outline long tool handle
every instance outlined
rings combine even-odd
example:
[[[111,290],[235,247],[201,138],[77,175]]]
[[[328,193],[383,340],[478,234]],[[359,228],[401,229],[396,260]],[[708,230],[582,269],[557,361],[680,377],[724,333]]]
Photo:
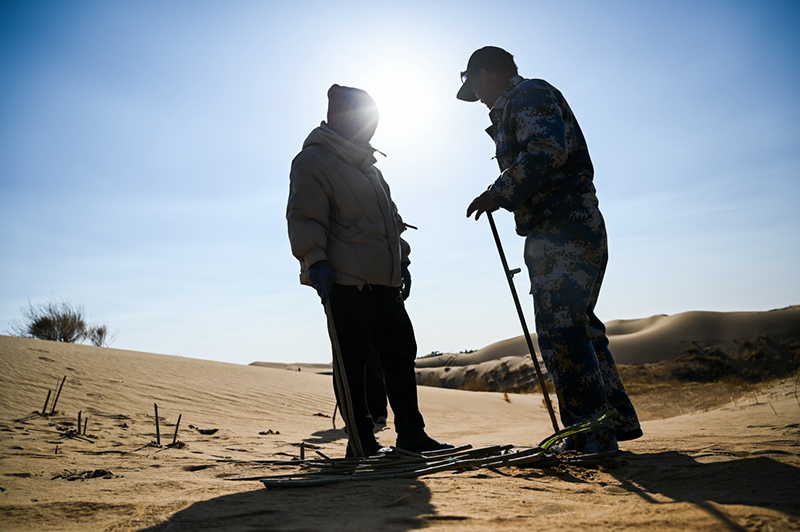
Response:
[[[330,301],[324,303],[328,329],[333,349],[334,379],[334,385],[336,388],[340,406],[340,411],[345,423],[345,429],[351,446],[356,457],[363,457],[364,453],[361,444],[356,427],[354,412],[352,406],[352,399],[350,395],[345,368],[333,318]]]
[[[487,211],[486,213],[502,263],[504,270],[512,295],[527,344],[540,387],[548,410],[554,431],[558,432],[559,428],[555,414],[532,342],[511,274],[502,246],[496,226],[491,213]]]

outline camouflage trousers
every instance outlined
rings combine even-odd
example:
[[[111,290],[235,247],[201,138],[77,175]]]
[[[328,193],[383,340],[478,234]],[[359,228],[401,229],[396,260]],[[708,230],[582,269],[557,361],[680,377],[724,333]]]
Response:
[[[614,408],[619,411],[622,425],[616,431],[634,431],[639,429],[638,416],[627,394],[610,351],[604,325],[594,313],[608,258],[606,231],[600,210],[594,209],[582,221],[546,220],[526,237],[525,258],[531,281],[538,341],[544,362],[554,384],[562,423],[566,426],[596,418]]]

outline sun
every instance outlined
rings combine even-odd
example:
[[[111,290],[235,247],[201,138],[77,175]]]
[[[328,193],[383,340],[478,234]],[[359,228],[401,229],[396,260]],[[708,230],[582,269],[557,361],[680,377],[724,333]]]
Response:
[[[382,140],[386,142],[394,142],[399,141],[419,133],[424,124],[428,109],[428,100],[423,82],[410,70],[399,67],[384,67],[377,70],[373,76],[364,82],[364,88],[375,100],[380,113],[380,120],[375,140]]]

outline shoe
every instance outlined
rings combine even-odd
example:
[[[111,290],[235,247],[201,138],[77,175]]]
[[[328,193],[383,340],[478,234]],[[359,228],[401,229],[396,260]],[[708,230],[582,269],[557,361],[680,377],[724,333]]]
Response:
[[[568,451],[577,451],[577,445],[574,438],[572,436],[568,436],[568,437],[561,440],[556,443],[549,448],[547,452],[555,454],[562,454]]]
[[[643,430],[639,427],[629,430],[623,430],[620,426],[616,430],[616,437],[617,441],[626,441],[633,440],[639,438],[643,436]]]
[[[379,416],[373,420],[373,432],[378,432],[382,430],[386,427],[387,421],[387,417],[385,416]]]
[[[586,455],[607,455],[613,453],[618,453],[619,449],[618,443],[613,430],[605,429],[597,429],[589,433],[576,435],[580,449]]]
[[[372,439],[371,441],[361,442],[362,449],[365,457],[380,455],[391,451],[391,449],[384,446],[376,439]],[[355,458],[355,453],[351,449],[351,447],[348,442],[345,458]]]
[[[564,454],[588,456],[603,456],[620,454],[617,440],[609,429],[597,429],[588,433],[582,433],[567,437],[550,447],[549,452],[555,454]]]
[[[406,437],[398,437],[396,443],[396,447],[408,451],[418,453],[451,449],[456,446],[447,443],[439,442],[424,433],[422,435],[410,438]]]

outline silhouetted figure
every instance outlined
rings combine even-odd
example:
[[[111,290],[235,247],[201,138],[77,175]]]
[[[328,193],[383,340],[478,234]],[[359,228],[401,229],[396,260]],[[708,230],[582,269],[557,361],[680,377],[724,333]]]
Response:
[[[375,150],[369,143],[377,127],[379,114],[373,99],[363,90],[333,85],[328,92],[329,103],[327,119],[306,138],[301,151],[292,162],[287,217],[292,252],[301,264],[301,283],[314,286],[324,303],[329,302],[351,396],[357,433],[366,455],[376,454],[383,446],[375,439],[366,399],[366,370],[372,347],[378,351],[387,393],[393,412],[398,447],[417,452],[453,447],[433,440],[425,433],[423,418],[418,408],[415,370],[416,340],[404,303],[410,292],[409,245],[399,236],[406,228],[391,198],[389,187],[376,167]],[[352,445],[348,445],[348,454],[353,452]]]
[[[588,453],[615,452],[618,448],[617,441],[633,439],[642,435],[636,412],[625,390],[610,351],[604,325],[594,312],[607,262],[607,234],[593,185],[593,167],[585,140],[574,114],[561,93],[545,80],[521,78],[511,54],[500,48],[488,46],[474,52],[461,76],[462,82],[457,98],[468,102],[481,101],[490,109],[491,126],[487,131],[494,141],[501,174],[491,186],[468,205],[467,216],[475,213],[476,221],[483,212],[492,212],[501,207],[514,213],[517,233],[526,238],[524,255],[531,282],[538,340],[543,358],[556,390],[562,422],[566,426],[597,418],[614,408],[620,412],[622,425],[616,429],[602,429],[567,440],[566,446]]]

